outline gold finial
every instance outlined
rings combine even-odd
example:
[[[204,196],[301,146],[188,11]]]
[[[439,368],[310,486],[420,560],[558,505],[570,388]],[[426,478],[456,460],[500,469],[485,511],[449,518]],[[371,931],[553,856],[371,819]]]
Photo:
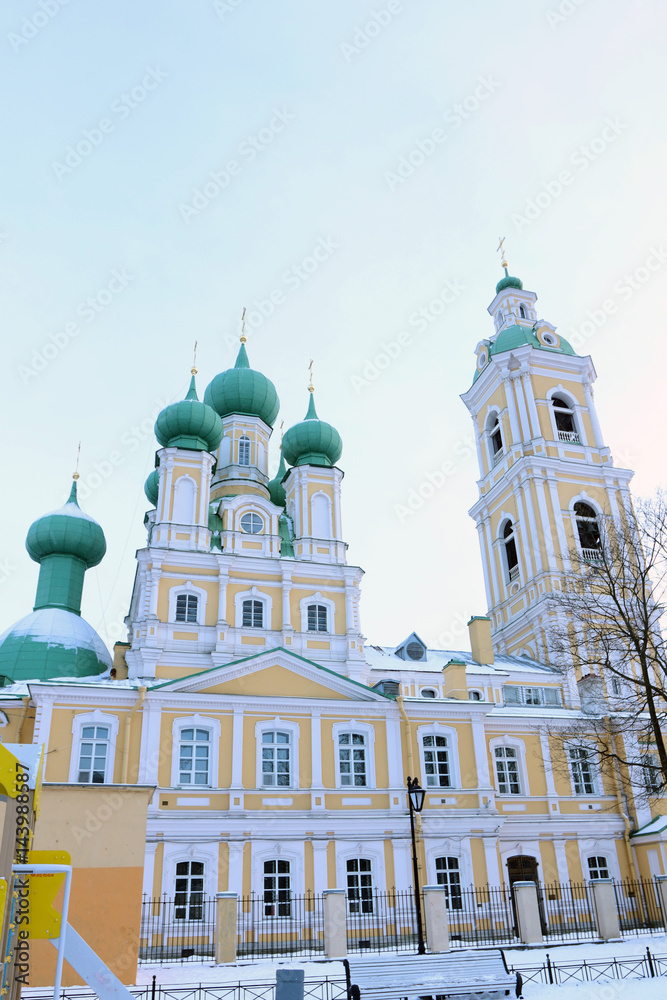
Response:
[[[497,249],[501,254],[501,266],[506,269],[508,268],[508,263],[506,258],[506,254],[504,248],[504,244],[506,237],[501,237],[503,238],[499,238],[499,243]]]
[[[281,434],[280,440],[280,444],[282,449],[282,444],[284,433],[283,429],[284,427],[284,420],[281,420],[280,431],[280,436]]]
[[[311,358],[309,365],[309,380],[308,391],[312,393],[314,392],[313,377],[313,361]]]
[[[245,321],[246,309],[244,306],[242,314],[242,330],[240,338],[240,342],[244,345],[247,341],[247,338],[245,334]]]
[[[80,478],[78,470],[79,466],[80,453],[81,447],[81,442],[79,442],[77,452],[75,471],[73,474],[73,480],[76,481]]]
[[[198,370],[196,366],[197,345],[197,341],[195,341],[194,346],[193,364],[191,369],[191,373],[193,376],[197,374]]]

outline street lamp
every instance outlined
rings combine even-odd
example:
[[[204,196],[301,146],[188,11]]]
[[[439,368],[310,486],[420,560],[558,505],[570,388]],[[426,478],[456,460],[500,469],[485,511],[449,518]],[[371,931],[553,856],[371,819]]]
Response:
[[[414,814],[422,811],[425,798],[425,791],[421,787],[417,778],[408,777],[407,783],[410,817],[412,848],[413,875],[418,942],[418,952],[421,956],[426,952],[422,924],[421,901],[417,857]]]

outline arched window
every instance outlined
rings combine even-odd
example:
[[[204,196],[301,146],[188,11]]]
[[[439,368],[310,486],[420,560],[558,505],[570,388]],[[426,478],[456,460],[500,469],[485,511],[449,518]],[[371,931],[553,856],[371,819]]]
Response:
[[[239,459],[238,464],[244,466],[250,466],[251,444],[250,438],[244,435],[239,438]]]
[[[610,877],[608,861],[606,856],[591,856],[587,859],[589,879],[606,879]]]
[[[202,920],[204,913],[204,863],[196,861],[183,861],[176,864],[174,907],[174,919],[179,920]]]
[[[519,567],[516,541],[516,537],[512,521],[508,519],[503,527],[502,536],[508,580],[510,582],[519,578]]]
[[[197,728],[185,728],[180,730],[179,751],[179,785],[210,786],[210,751],[211,735],[209,729]]]
[[[331,518],[331,504],[329,498],[322,492],[315,493],[311,500],[311,533],[313,537],[326,540],[330,539],[332,535]]]
[[[289,787],[291,783],[291,736],[289,732],[268,730],[262,733],[261,740],[262,770],[262,785],[269,787]]]
[[[262,601],[253,599],[247,599],[242,602],[242,627],[264,628],[263,615],[264,607]]]
[[[291,864],[289,860],[283,859],[265,861],[263,867],[263,894],[264,916],[291,917]]]
[[[195,513],[196,485],[193,479],[188,476],[181,476],[176,481],[174,489],[173,514],[173,521],[180,524],[187,525],[192,525],[195,521]]]
[[[573,443],[579,443],[579,436],[577,432],[573,409],[567,401],[561,396],[555,395],[551,399],[558,438],[561,441]]]
[[[328,632],[328,610],[326,606],[319,604],[310,604],[307,608],[307,623],[308,631],[323,632]]]
[[[452,787],[451,766],[448,741],[444,735],[428,734],[422,737],[423,766],[427,787]]]
[[[197,623],[198,619],[198,597],[191,594],[179,594],[176,599],[175,621],[180,622]]]
[[[579,542],[584,559],[592,559],[597,562],[600,558],[601,540],[599,526],[595,510],[589,504],[579,501],[574,504],[574,510]]]
[[[346,868],[347,893],[349,913],[353,915],[373,913],[373,876],[371,859],[365,858],[353,858],[347,860]]]
[[[491,449],[491,454],[494,461],[502,455],[503,451],[503,443],[502,432],[498,412],[490,413],[487,423],[487,428]]]
[[[518,756],[515,748],[507,746],[497,746],[494,751],[495,765],[499,794],[521,794],[521,786],[519,774]]]
[[[462,909],[461,879],[459,861],[458,857],[448,856],[435,858],[435,863],[437,884],[444,887],[447,908],[454,910]]]
[[[520,303],[519,310],[519,314],[521,318],[525,318],[526,314],[524,306]]]

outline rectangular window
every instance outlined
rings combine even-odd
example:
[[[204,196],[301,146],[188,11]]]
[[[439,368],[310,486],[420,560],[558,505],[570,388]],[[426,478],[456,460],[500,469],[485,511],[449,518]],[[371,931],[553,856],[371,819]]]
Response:
[[[587,751],[583,748],[571,748],[568,753],[569,758],[571,775],[576,795],[592,795],[596,794],[593,764]]]
[[[495,747],[495,760],[499,794],[521,794],[521,789],[519,777],[517,753],[516,749],[509,747]]]
[[[198,599],[195,595],[179,594],[176,600],[176,621],[180,622],[197,623]]]
[[[242,623],[243,627],[263,628],[263,603],[258,600],[251,600],[244,600],[242,606]]]
[[[462,898],[459,862],[458,857],[438,857],[435,862],[437,883],[445,888],[446,904],[448,909],[457,910],[462,909]]]
[[[592,879],[609,878],[610,874],[607,859],[605,856],[590,856],[588,860],[589,877]]]
[[[372,868],[370,858],[348,859],[346,866],[348,910],[351,915],[366,914],[373,914],[374,910]]]
[[[650,753],[643,756],[643,763],[644,779],[647,792],[651,795],[659,794],[662,789],[662,775],[657,754]]]
[[[338,748],[341,786],[367,786],[366,742],[364,734],[354,733],[341,733],[338,738]]]
[[[271,917],[275,916],[286,917],[291,917],[291,879],[290,862],[283,859],[264,861],[263,893],[264,915]]]
[[[561,706],[561,694],[558,688],[512,685],[507,685],[503,687],[504,702],[508,705],[515,705],[538,706],[544,705]]]
[[[176,871],[174,908],[174,919],[179,920],[203,920],[204,914],[204,866],[203,862],[189,861],[176,863]]]
[[[242,436],[239,440],[239,465],[248,466],[250,465],[251,451],[251,440],[246,436]]]
[[[204,786],[209,785],[210,734],[208,730],[203,729],[187,728],[180,731],[179,760],[179,784],[190,784]]]
[[[326,632],[328,629],[327,614],[327,608],[322,605],[308,605],[308,631],[313,631]]]
[[[280,787],[291,786],[291,742],[289,733],[269,731],[262,734],[261,750],[262,754],[262,782],[263,786]]]
[[[107,726],[92,725],[82,727],[79,755],[78,782],[83,783],[104,783],[106,778],[106,769],[109,750],[109,730]]]
[[[424,769],[427,786],[436,787],[451,787],[452,783],[448,744],[446,737],[439,735],[425,735],[422,740],[424,761]]]

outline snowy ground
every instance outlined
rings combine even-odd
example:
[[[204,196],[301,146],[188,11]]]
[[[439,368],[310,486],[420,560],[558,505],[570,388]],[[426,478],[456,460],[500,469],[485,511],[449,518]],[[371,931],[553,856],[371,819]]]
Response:
[[[139,966],[137,985],[150,984],[154,974],[159,984],[220,984],[234,982],[275,982],[276,968],[303,968],[306,980],[344,979],[344,970],[341,962],[318,962],[293,960],[239,963],[221,966],[194,963]],[[544,964],[547,951],[553,964],[592,962],[613,958],[623,959],[644,956],[647,945],[656,955],[667,955],[667,934],[631,937],[617,943],[598,943],[590,942],[534,948],[513,948],[505,950],[508,965],[521,969]],[[655,1000],[667,998],[667,977],[652,979],[628,979],[603,982],[545,986],[529,983],[524,988],[524,1000]],[[392,962],[400,959],[400,954],[385,953],[377,958]]]

